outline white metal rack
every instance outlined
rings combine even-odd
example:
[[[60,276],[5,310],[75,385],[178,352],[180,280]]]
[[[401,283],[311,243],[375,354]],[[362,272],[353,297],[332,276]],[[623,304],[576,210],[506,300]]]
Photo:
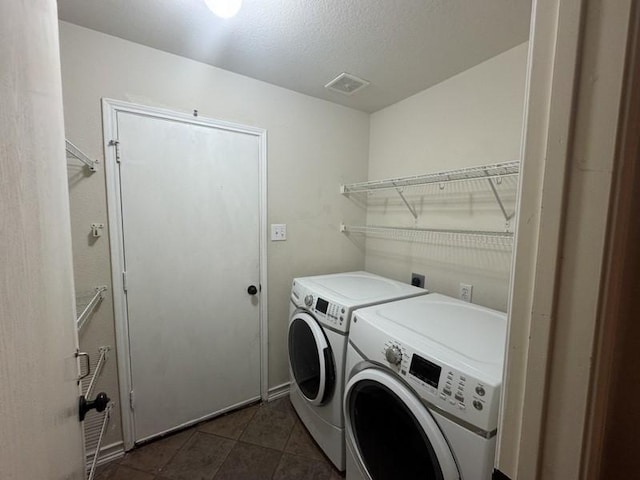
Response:
[[[515,213],[508,214],[502,200],[495,186],[494,179],[498,179],[519,174],[519,161],[513,161],[494,164],[420,175],[363,182],[341,185],[340,192],[344,195],[355,193],[372,193],[392,189],[396,191],[413,216],[416,220],[418,216],[415,210],[406,199],[403,193],[405,188],[416,187],[432,184],[440,184],[442,188],[446,183],[483,179],[487,180],[506,221],[509,221]]]
[[[105,410],[100,413],[96,412],[88,413],[83,423],[85,434],[85,448],[93,453],[90,457],[91,461],[87,463],[87,480],[93,480],[104,436],[111,414],[114,403],[109,401]],[[84,398],[88,399],[92,397],[98,379],[108,358],[108,354],[111,350],[111,346],[101,346],[99,349],[99,357],[94,366],[87,365],[86,381],[83,380],[82,385],[83,394]]]
[[[90,398],[92,395],[97,379],[101,373],[103,367],[108,358],[107,354],[111,350],[111,346],[103,346],[99,348],[100,356],[94,368],[88,385],[84,394],[86,398]]]
[[[78,332],[82,331],[82,330],[91,314],[100,303],[104,297],[104,293],[108,288],[105,286],[100,286],[95,288],[95,292],[87,304],[83,306],[81,313],[77,316],[76,325]]]
[[[416,241],[445,236],[494,244],[511,245],[513,233],[509,231],[509,222],[515,216],[515,212],[508,213],[495,183],[501,183],[502,178],[519,175],[520,161],[512,161],[414,176],[402,177],[341,185],[340,191],[343,195],[356,194],[371,194],[382,191],[395,190],[416,221],[419,215],[406,198],[404,194],[405,189],[434,184],[438,184],[442,190],[447,183],[475,180],[486,180],[497,203],[505,219],[506,225],[505,231],[475,231],[448,229],[405,227],[341,225],[340,230],[345,233],[353,233],[370,234],[398,239]]]
[[[90,467],[88,469],[87,480],[93,480],[95,475],[98,458],[98,454],[109,422],[111,417],[111,413],[115,405],[112,401],[107,406],[105,410],[102,414],[102,421],[97,425],[100,425],[100,428],[96,444],[96,449],[92,459]]]
[[[83,392],[80,405],[80,421],[82,421],[85,434],[85,449],[94,453],[88,457],[92,459],[87,465],[87,480],[93,480],[105,432],[111,416],[111,412],[114,406],[113,402],[108,403],[106,409],[101,413],[94,413],[85,418],[87,412],[83,413],[82,399],[91,399],[98,379],[108,359],[108,352],[112,350],[110,346],[102,346],[98,350],[99,356],[94,365],[88,354],[78,352],[77,356],[85,357],[87,361],[86,367],[80,377]],[[104,297],[104,292],[108,291],[106,286],[97,286],[91,296],[87,295],[77,297],[76,302],[79,314],[76,320],[76,325],[79,334],[87,324],[91,316]]]
[[[97,171],[98,160],[93,160],[81,150],[71,142],[69,140],[65,140],[66,147],[66,151],[69,155],[85,164],[91,172]]]
[[[508,246],[512,245],[513,233],[502,231],[478,231],[447,229],[424,228],[402,227],[370,226],[361,226],[341,224],[340,231],[344,233],[353,233],[369,235],[380,236],[396,240],[415,241],[422,241],[435,240],[443,238],[454,239],[458,241],[471,241],[474,243],[482,243],[490,245],[497,245]]]

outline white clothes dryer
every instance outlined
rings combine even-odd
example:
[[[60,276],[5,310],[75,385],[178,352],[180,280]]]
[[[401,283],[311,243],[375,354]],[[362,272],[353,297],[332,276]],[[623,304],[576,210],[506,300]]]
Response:
[[[428,295],[359,310],[354,315],[350,331],[346,362],[347,382],[344,399],[347,480],[426,479],[451,480],[490,480],[494,463],[499,401],[502,382],[507,323],[504,313],[433,293]]]
[[[352,313],[360,308],[404,298],[427,294],[426,290],[362,271],[298,278],[294,279],[292,286],[288,335],[289,363],[291,380],[290,399],[300,419],[320,447],[339,470],[345,470],[344,416],[342,406],[347,338]]]

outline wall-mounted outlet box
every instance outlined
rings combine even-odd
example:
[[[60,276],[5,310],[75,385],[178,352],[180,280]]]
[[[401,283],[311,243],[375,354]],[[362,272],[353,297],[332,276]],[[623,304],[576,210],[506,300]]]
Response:
[[[286,232],[286,224],[271,224],[271,240],[274,241],[284,241],[287,239]]]
[[[473,301],[472,300],[472,296],[473,286],[469,284],[466,284],[460,283],[459,290],[459,298],[464,301],[469,302]]]
[[[421,288],[425,288],[425,276],[420,274],[415,273],[411,273],[411,285]]]

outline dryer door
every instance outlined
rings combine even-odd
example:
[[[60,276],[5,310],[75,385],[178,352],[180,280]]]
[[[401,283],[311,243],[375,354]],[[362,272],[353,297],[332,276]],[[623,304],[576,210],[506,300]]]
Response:
[[[333,354],[322,328],[312,316],[305,312],[299,311],[294,314],[289,325],[288,343],[289,349],[289,362],[295,381],[304,397],[313,405],[322,405],[330,399],[334,389],[335,379],[335,366]]]
[[[411,389],[392,374],[374,367],[363,370],[352,377],[347,386],[344,400],[347,440],[363,472],[367,472],[371,480],[394,478],[405,479],[415,478],[441,480],[460,480],[460,474],[448,444],[436,422],[425,406]]]

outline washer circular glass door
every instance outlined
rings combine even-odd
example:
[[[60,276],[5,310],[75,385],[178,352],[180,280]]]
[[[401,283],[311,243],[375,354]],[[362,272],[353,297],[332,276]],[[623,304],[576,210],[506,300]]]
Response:
[[[347,384],[344,402],[347,437],[357,458],[356,460],[372,480],[392,478],[419,478],[439,480],[458,480],[460,475],[452,453],[439,427],[427,409],[413,391],[400,380],[378,368],[373,367],[365,369],[354,375]]]
[[[327,402],[333,392],[335,381],[335,367],[332,352],[322,328],[314,318],[307,313],[301,311],[294,314],[289,325],[288,341],[290,366],[296,383],[304,397],[313,405],[321,405]]]

